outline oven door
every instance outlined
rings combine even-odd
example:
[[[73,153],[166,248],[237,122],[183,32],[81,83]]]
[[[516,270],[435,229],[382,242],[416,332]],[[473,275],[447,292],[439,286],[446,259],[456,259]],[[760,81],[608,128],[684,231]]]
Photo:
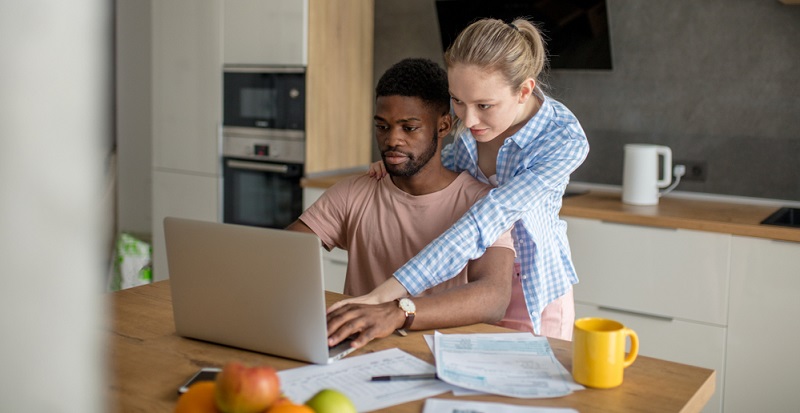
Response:
[[[223,221],[227,223],[283,229],[296,220],[302,212],[302,190],[300,186],[300,180],[303,175],[303,164],[257,161],[225,157],[223,161],[224,186],[223,191]]]

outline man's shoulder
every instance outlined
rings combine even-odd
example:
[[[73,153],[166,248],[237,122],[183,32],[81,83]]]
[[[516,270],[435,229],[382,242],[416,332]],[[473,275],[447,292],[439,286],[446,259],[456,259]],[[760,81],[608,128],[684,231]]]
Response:
[[[357,190],[361,188],[366,188],[373,187],[377,184],[377,180],[369,176],[366,171],[362,174],[352,175],[339,180],[327,189],[326,191],[348,191]]]

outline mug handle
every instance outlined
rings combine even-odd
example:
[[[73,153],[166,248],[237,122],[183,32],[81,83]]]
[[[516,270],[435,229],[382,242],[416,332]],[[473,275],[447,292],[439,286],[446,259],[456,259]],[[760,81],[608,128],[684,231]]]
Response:
[[[639,343],[637,334],[632,330],[628,328],[625,328],[624,334],[630,338],[631,342],[630,352],[626,356],[623,362],[623,367],[625,368],[629,366],[634,362],[637,357],[638,353]]]

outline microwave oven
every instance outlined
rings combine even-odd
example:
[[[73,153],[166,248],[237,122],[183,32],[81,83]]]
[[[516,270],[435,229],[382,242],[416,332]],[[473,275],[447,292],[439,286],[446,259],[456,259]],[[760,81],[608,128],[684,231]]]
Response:
[[[255,128],[267,130],[305,131],[305,67],[240,66],[226,65],[223,70],[223,126],[227,128]]]

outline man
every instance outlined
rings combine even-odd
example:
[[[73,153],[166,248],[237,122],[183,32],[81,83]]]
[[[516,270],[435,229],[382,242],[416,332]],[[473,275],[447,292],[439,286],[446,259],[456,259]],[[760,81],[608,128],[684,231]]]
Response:
[[[344,293],[350,295],[363,295],[382,283],[398,268],[449,227],[491,189],[464,172],[460,174],[444,168],[440,160],[441,141],[450,132],[452,121],[449,111],[449,96],[446,72],[436,64],[426,59],[406,59],[393,66],[381,77],[376,88],[375,130],[377,143],[390,179],[377,180],[366,175],[342,181],[332,187],[287,229],[315,233],[327,249],[338,247],[348,251],[349,258]],[[482,322],[493,323],[502,319],[510,299],[514,251],[510,233],[506,233],[480,258],[470,262],[458,276],[415,297],[376,305],[352,304],[329,310],[328,319],[329,345],[334,345],[350,335],[357,335],[353,347],[361,347],[374,338],[385,337],[397,329],[420,329],[443,328]]]

